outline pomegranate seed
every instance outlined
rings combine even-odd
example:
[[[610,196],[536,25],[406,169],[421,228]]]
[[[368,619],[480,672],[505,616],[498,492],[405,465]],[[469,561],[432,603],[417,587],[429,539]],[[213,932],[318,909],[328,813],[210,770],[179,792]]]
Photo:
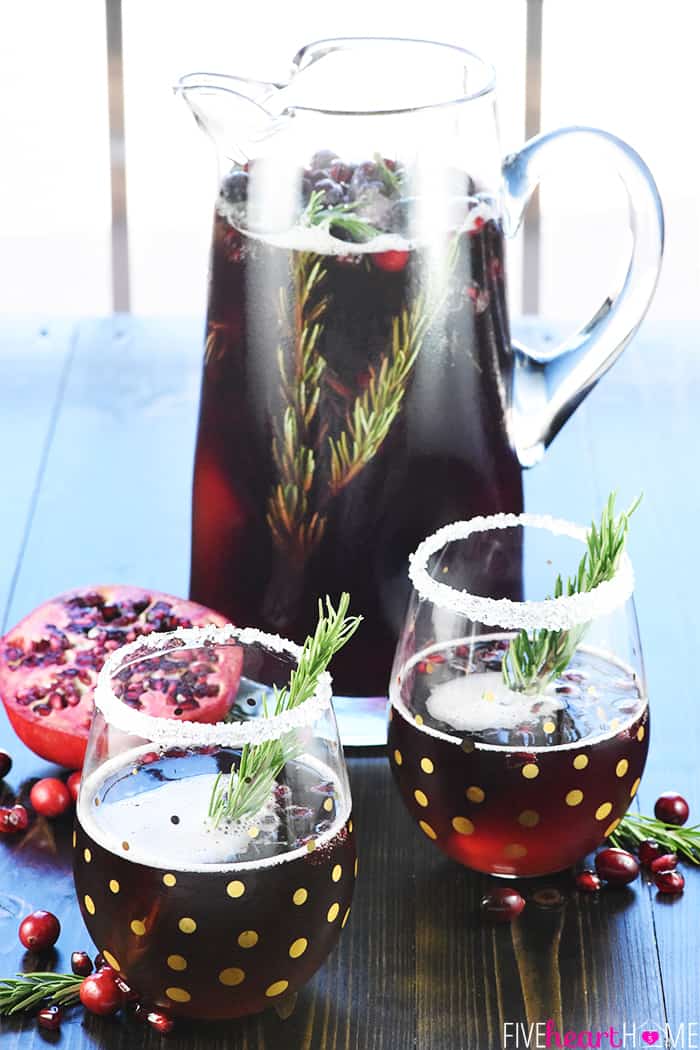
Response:
[[[49,1031],[58,1031],[63,1015],[61,1008],[55,1004],[41,1009],[37,1015],[37,1024],[42,1028]]]
[[[97,953],[94,958],[94,966],[95,970],[102,970],[108,967],[104,958],[101,953]]]
[[[374,265],[378,268],[386,272],[398,272],[404,269],[409,259],[410,253],[405,250],[388,250],[388,251],[372,254],[371,259]]]
[[[681,872],[674,870],[668,871],[658,871],[654,877],[654,882],[660,894],[675,894],[683,892],[685,883],[684,877]]]
[[[635,880],[639,873],[639,864],[636,858],[629,852],[615,847],[609,847],[599,852],[595,859],[595,867],[598,875],[612,886],[623,886]]]
[[[663,847],[659,843],[654,840],[649,839],[643,841],[639,844],[638,851],[639,860],[645,865],[649,865],[657,858],[663,854]]]
[[[104,968],[86,977],[80,986],[79,995],[82,1005],[90,1012],[98,1015],[105,1016],[116,1013],[122,1005],[123,999],[122,993],[116,982],[114,972],[109,968]]]
[[[651,872],[655,874],[659,872],[671,871],[677,867],[678,861],[678,856],[674,853],[669,854],[664,854],[653,860],[650,866]]]
[[[89,954],[83,951],[76,951],[71,954],[71,966],[72,972],[78,976],[85,977],[92,973],[93,967]]]
[[[12,826],[15,831],[24,831],[28,827],[29,821],[29,816],[25,807],[20,804],[15,804],[10,810],[8,820],[8,824]]]
[[[155,1030],[161,1034],[167,1034],[171,1032],[174,1026],[174,1020],[166,1015],[161,1013],[152,1011],[147,1014],[146,1020]]]
[[[517,891],[508,887],[496,887],[481,900],[481,911],[484,916],[494,922],[511,922],[521,913],[525,906],[525,900]]]
[[[56,942],[60,933],[60,924],[57,918],[50,912],[43,910],[36,910],[26,917],[20,924],[18,933],[20,941],[25,948],[35,951],[43,951],[52,947]]]
[[[673,792],[665,792],[659,796],[655,804],[654,811],[656,818],[666,823],[681,826],[687,821],[689,814],[689,806],[685,799],[677,793]]]
[[[70,774],[67,780],[66,785],[72,798],[73,802],[77,802],[78,794],[81,781],[81,771],[79,770]]]
[[[0,749],[0,780],[6,778],[12,767],[12,759],[9,753],[4,750]]]
[[[602,881],[596,872],[586,869],[577,874],[576,879],[576,883],[577,889],[584,892],[591,893],[597,892],[602,887]]]
[[[45,778],[38,781],[32,788],[30,794],[30,802],[37,813],[50,818],[59,816],[66,812],[71,804],[71,794],[67,786],[60,780],[56,778]]]

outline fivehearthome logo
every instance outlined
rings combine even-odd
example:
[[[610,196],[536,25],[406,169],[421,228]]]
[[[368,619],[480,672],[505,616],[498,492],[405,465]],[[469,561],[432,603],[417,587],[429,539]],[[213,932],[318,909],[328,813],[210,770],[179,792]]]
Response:
[[[650,1019],[641,1022],[624,1022],[618,1025],[584,1030],[559,1029],[552,1019],[540,1022],[503,1022],[503,1050],[550,1050],[564,1048],[568,1050],[648,1050],[653,1047],[659,1050],[700,1050],[700,1021],[681,1022],[675,1026]]]

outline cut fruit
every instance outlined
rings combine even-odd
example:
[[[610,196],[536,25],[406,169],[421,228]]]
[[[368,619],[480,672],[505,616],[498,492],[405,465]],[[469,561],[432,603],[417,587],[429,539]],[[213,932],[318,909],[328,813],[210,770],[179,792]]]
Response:
[[[199,604],[140,588],[117,585],[97,586],[70,591],[39,606],[6,634],[0,645],[0,695],[15,732],[30,749],[43,758],[69,768],[82,767],[93,710],[93,693],[97,675],[110,651],[145,634],[227,622],[223,616]],[[225,717],[240,676],[242,651],[232,647],[225,664],[194,667],[163,657],[155,658],[153,675],[139,686],[132,675],[123,693],[124,703],[146,712],[189,721],[216,722]]]

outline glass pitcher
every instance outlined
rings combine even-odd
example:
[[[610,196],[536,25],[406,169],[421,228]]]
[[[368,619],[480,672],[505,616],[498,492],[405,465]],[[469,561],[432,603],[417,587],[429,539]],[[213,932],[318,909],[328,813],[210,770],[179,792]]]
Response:
[[[338,707],[344,743],[383,742],[387,682],[407,599],[407,557],[423,537],[451,520],[522,509],[522,468],[535,464],[564,422],[632,337],[652,299],[663,248],[663,212],[653,177],[634,150],[605,132],[574,127],[539,136],[502,161],[497,128],[493,69],[482,59],[456,46],[414,40],[353,38],[317,41],[297,53],[289,82],[275,85],[226,75],[189,74],[176,87],[217,149],[219,185],[215,208],[204,366],[194,480],[191,595],[237,622],[302,639],[314,623],[318,594],[348,591],[366,619],[350,651],[339,654],[334,673],[338,695],[355,699]],[[543,173],[579,163],[607,165],[627,187],[633,240],[627,273],[586,326],[551,353],[532,352],[510,340],[503,238],[513,234]],[[514,600],[521,594],[518,574],[507,585]]]

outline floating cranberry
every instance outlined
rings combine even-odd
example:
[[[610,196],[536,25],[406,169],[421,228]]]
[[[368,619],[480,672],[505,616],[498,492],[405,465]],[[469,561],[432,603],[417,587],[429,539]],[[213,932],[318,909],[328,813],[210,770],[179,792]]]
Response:
[[[650,865],[651,872],[655,874],[659,872],[662,872],[674,870],[677,866],[678,862],[678,856],[674,853],[670,853],[668,854],[663,854],[652,861]]]
[[[685,883],[684,877],[681,872],[673,869],[668,871],[658,871],[654,876],[654,882],[660,894],[678,894],[683,892]]]
[[[56,1005],[51,1005],[40,1010],[37,1015],[37,1024],[42,1028],[49,1031],[58,1031],[63,1015],[61,1008]]]
[[[6,778],[12,767],[12,758],[9,753],[4,750],[0,749],[0,780]]]
[[[640,843],[637,851],[640,862],[645,865],[650,865],[654,860],[662,855],[664,851],[663,847],[655,840],[647,839]]]
[[[623,886],[635,880],[639,873],[639,864],[637,860],[632,854],[625,850],[613,847],[609,847],[599,852],[595,859],[595,867],[599,876],[611,885],[616,886]]]
[[[78,794],[81,781],[81,771],[78,770],[72,773],[68,778],[66,784],[70,793],[73,802],[77,802]]]
[[[484,916],[494,922],[510,922],[519,916],[525,906],[525,900],[517,891],[509,887],[496,887],[481,900],[481,911]]]
[[[92,962],[88,954],[83,951],[76,951],[71,954],[71,966],[72,972],[78,976],[85,977],[92,973],[93,967]]]
[[[26,917],[20,924],[18,933],[20,941],[26,949],[36,951],[43,951],[52,947],[56,942],[60,933],[60,924],[57,918],[50,912],[43,910],[36,910]]]
[[[578,890],[588,893],[593,893],[599,891],[602,885],[602,882],[598,874],[592,870],[586,869],[577,874],[576,879],[576,885]]]
[[[374,265],[379,269],[388,272],[398,272],[404,269],[409,259],[410,253],[405,250],[389,250],[384,252],[374,253],[370,256]]]
[[[71,794],[65,783],[57,778],[42,778],[32,788],[30,794],[30,802],[37,813],[50,818],[58,817],[67,811],[71,804]]]
[[[171,1032],[174,1026],[174,1020],[166,1015],[162,1013],[152,1011],[147,1014],[146,1020],[155,1030],[161,1034],[167,1034]]]
[[[655,804],[654,811],[656,818],[666,823],[681,826],[687,821],[689,814],[689,806],[685,799],[677,793],[673,792],[665,792],[660,795]]]
[[[81,984],[79,994],[82,1005],[90,1012],[102,1016],[106,1016],[116,1013],[122,1005],[123,995],[116,982],[114,972],[109,968],[104,968],[86,977]]]

